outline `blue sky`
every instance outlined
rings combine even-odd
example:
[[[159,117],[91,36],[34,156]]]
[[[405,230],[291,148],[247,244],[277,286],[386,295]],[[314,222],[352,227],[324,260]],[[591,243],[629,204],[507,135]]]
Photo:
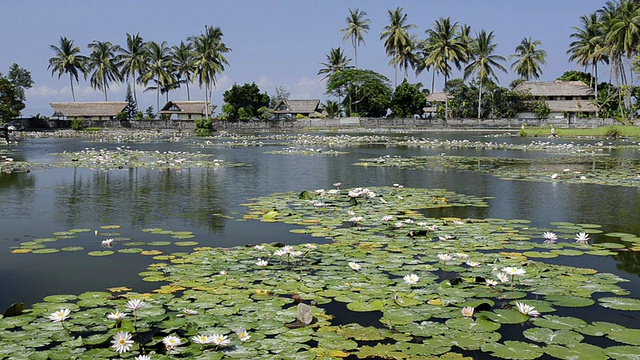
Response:
[[[408,22],[418,26],[411,31],[421,40],[437,18],[446,17],[471,26],[474,31],[494,31],[498,54],[508,57],[524,37],[540,40],[548,55],[541,80],[553,80],[567,70],[584,70],[566,59],[573,26],[579,26],[579,16],[593,12],[603,6],[606,1],[584,0],[541,0],[533,1],[511,0],[416,0],[412,1],[350,0],[230,0],[210,1],[120,0],[100,1],[78,0],[0,0],[0,45],[0,72],[5,74],[14,61],[31,72],[35,87],[27,91],[27,106],[22,115],[53,114],[48,102],[72,101],[67,75],[59,79],[47,69],[49,58],[53,56],[50,45],[57,44],[61,35],[73,39],[83,54],[88,55],[87,44],[95,40],[124,45],[127,33],[138,33],[147,41],[167,41],[170,46],[202,32],[206,25],[220,26],[224,34],[223,40],[233,51],[226,56],[230,64],[218,78],[218,84],[213,94],[213,104],[222,105],[222,93],[233,85],[255,82],[262,90],[273,96],[276,86],[283,85],[291,94],[291,98],[318,98],[325,102],[324,87],[317,73],[331,47],[342,47],[349,58],[354,58],[351,43],[343,43],[339,30],[345,27],[349,9],[365,10],[372,24],[363,44],[358,49],[359,68],[370,69],[385,75],[393,82],[394,73],[379,37],[388,20],[387,11],[400,5],[408,16]],[[75,87],[77,101],[103,101],[104,97],[100,91],[91,89],[87,81],[82,79]],[[124,100],[126,85],[112,84],[108,94],[109,100]],[[141,110],[155,103],[155,92],[138,93]],[[411,72],[408,81],[430,84],[432,74],[424,72],[416,78]],[[508,74],[499,73],[500,84],[506,86],[516,77],[510,70]],[[179,89],[170,93],[171,100],[186,100],[186,89]],[[192,100],[204,100],[204,93],[196,86],[191,86]],[[436,77],[436,89],[442,88],[443,79]],[[603,69],[599,76],[608,76]],[[505,65],[508,70],[512,60]]]

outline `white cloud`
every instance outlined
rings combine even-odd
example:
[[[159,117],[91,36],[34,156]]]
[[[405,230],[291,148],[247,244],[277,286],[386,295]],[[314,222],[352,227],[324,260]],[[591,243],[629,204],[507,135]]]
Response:
[[[291,93],[290,99],[305,99],[316,98],[320,99],[323,95],[325,90],[325,85],[321,83],[316,79],[312,79],[305,77],[301,77],[298,81],[293,87],[290,91]]]
[[[256,83],[260,89],[261,91],[265,91],[266,88],[269,88],[273,86],[273,82],[268,76],[264,75],[262,75]]]

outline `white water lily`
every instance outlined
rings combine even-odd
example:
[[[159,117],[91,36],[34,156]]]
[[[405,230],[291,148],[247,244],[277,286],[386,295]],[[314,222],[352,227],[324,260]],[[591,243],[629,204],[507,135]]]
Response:
[[[554,242],[557,240],[557,236],[555,233],[551,232],[544,232],[543,235],[544,240],[545,238],[545,242]]]
[[[49,319],[54,322],[63,322],[68,319],[70,314],[70,310],[66,308],[57,311],[49,315]]]
[[[169,336],[165,336],[162,340],[167,350],[171,350],[180,345],[182,340],[178,337],[174,335],[167,335]]]
[[[453,259],[453,257],[451,255],[447,254],[437,254],[438,258],[442,261],[446,261],[445,262]]]
[[[526,270],[525,270],[521,268],[511,267],[504,267],[503,269],[502,267],[502,272],[510,276],[522,276],[526,274]]]
[[[266,247],[263,245],[256,245],[255,244],[254,249],[258,250],[262,250]]]
[[[106,239],[101,241],[101,243],[102,247],[107,248],[111,248],[113,247],[114,239],[113,239],[109,238],[111,239]]]
[[[140,356],[136,356],[134,360],[151,360],[151,356],[149,355],[138,355]]]
[[[461,309],[461,312],[463,316],[468,317],[472,317],[474,313],[474,307],[469,306]]]
[[[503,273],[499,273],[496,275],[498,279],[501,283],[505,283],[509,281],[509,276]]]
[[[313,250],[317,249],[317,245],[316,244],[308,243],[303,246],[308,249]]]
[[[419,280],[419,276],[413,273],[404,276],[403,279],[408,285],[412,285],[416,284]]]
[[[126,313],[122,313],[117,310],[116,311],[111,313],[107,315],[107,318],[113,320],[117,321],[121,320],[125,318],[127,314]]]
[[[198,311],[191,309],[186,308],[182,308],[181,311],[183,314],[188,315],[197,315],[198,313]]]
[[[388,222],[392,220],[393,218],[393,216],[391,215],[385,215],[385,217],[384,215],[382,219],[384,222]]]
[[[120,354],[130,351],[130,350],[134,343],[131,339],[132,337],[130,333],[124,331],[120,331],[114,335],[113,340],[111,341],[113,349]]]
[[[361,269],[361,265],[355,262],[349,262],[348,264],[350,268],[356,271],[362,270]]]
[[[588,243],[588,242],[590,239],[589,234],[582,232],[581,232],[577,234],[575,239],[577,243]]]
[[[349,219],[349,221],[353,223],[360,223],[363,219],[363,217],[359,216],[355,216]]]
[[[202,345],[208,344],[212,342],[211,336],[200,334],[197,335],[192,337],[191,340],[195,343]]]
[[[245,329],[241,328],[236,331],[237,337],[238,335],[239,340],[243,342],[249,340],[251,337]]]
[[[490,279],[487,279],[486,282],[487,285],[492,287],[498,285],[498,281]]]
[[[211,336],[211,343],[212,343],[218,346],[226,346],[230,344],[230,339],[229,341],[228,336],[220,334],[214,334],[212,335]]]
[[[268,262],[269,261],[265,260],[262,259],[260,257],[256,263],[257,266],[262,267],[268,266]]]
[[[479,267],[481,264],[479,262],[475,261],[467,261],[466,264],[467,265],[471,267]]]
[[[524,315],[536,317],[536,316],[540,316],[540,313],[536,310],[534,310],[534,307],[520,302],[516,302],[515,304],[518,311]]]
[[[132,310],[138,310],[146,306],[146,303],[138,299],[132,299],[134,300],[129,300],[127,304],[127,307]]]

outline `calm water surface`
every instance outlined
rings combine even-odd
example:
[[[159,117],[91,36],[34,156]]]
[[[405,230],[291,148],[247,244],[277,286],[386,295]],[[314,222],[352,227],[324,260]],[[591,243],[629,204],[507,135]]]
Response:
[[[428,215],[483,218],[528,219],[537,227],[549,227],[549,223],[559,221],[602,224],[604,232],[624,232],[640,234],[640,188],[508,181],[469,171],[409,170],[352,166],[360,159],[389,155],[411,156],[436,154],[507,157],[552,156],[544,152],[501,150],[391,148],[383,146],[352,146],[337,150],[349,151],[348,155],[330,156],[270,155],[264,151],[279,149],[284,145],[253,147],[200,147],[194,139],[177,142],[111,144],[90,142],[77,139],[36,139],[22,141],[11,148],[13,158],[34,162],[54,162],[53,153],[127,146],[139,150],[182,151],[210,153],[227,162],[241,163],[249,166],[232,168],[168,170],[130,169],[104,171],[79,168],[49,169],[17,174],[0,174],[0,308],[4,309],[14,302],[34,303],[51,294],[76,293],[92,290],[101,291],[108,287],[128,286],[139,292],[154,290],[158,284],[142,282],[137,273],[145,270],[152,260],[144,256],[117,254],[105,257],[89,257],[85,252],[100,249],[100,239],[92,233],[82,233],[79,238],[66,240],[65,246],[82,245],[87,251],[41,255],[34,254],[18,255],[9,253],[10,247],[35,238],[52,237],[52,233],[77,228],[98,229],[104,225],[120,224],[118,232],[137,241],[161,240],[157,236],[142,232],[146,228],[159,228],[177,231],[193,231],[200,246],[218,246],[225,247],[276,241],[293,244],[320,240],[290,233],[291,225],[267,224],[256,221],[237,222],[245,210],[242,204],[252,197],[265,196],[276,192],[312,190],[331,187],[334,182],[341,182],[344,188],[399,184],[409,187],[442,188],[465,194],[490,198],[488,209],[434,210]],[[573,266],[594,267],[601,271],[614,273],[632,281],[620,285],[630,290],[635,297],[640,297],[640,259],[636,253],[627,252],[608,258],[583,256],[562,261]],[[523,142],[518,138],[486,138],[481,133],[416,133],[396,136],[407,136],[504,142]],[[638,157],[636,152],[622,151],[611,156]],[[186,250],[169,246],[165,252]],[[596,241],[604,237],[596,234],[591,237]]]

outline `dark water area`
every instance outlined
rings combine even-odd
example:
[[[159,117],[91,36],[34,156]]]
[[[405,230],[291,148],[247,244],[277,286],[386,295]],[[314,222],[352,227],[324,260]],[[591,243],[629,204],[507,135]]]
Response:
[[[283,148],[281,144],[239,147],[201,146],[202,139],[190,139],[180,142],[127,143],[123,144],[99,143],[78,139],[32,139],[10,147],[12,158],[31,162],[50,163],[57,161],[54,153],[79,151],[86,148],[109,149],[124,145],[136,150],[203,152],[229,163],[239,163],[247,166],[178,170],[130,169],[94,170],[82,168],[61,168],[39,169],[28,173],[0,174],[0,309],[18,301],[33,304],[48,295],[103,290],[108,287],[127,286],[138,292],[152,291],[159,284],[143,282],[139,275],[153,260],[149,257],[117,253],[106,257],[89,257],[85,252],[102,249],[93,231],[105,225],[119,225],[117,232],[136,241],[150,242],[164,239],[141,230],[151,228],[193,232],[200,246],[229,247],[272,242],[295,244],[322,240],[289,232],[295,226],[263,223],[255,220],[239,221],[246,209],[243,205],[253,198],[279,192],[327,189],[340,181],[343,188],[400,184],[406,187],[437,188],[487,198],[488,208],[450,208],[427,211],[428,216],[439,217],[526,219],[531,221],[531,226],[546,228],[553,222],[564,222],[600,224],[604,233],[613,232],[640,233],[640,189],[610,186],[509,181],[474,171],[426,170],[352,166],[361,159],[385,156],[421,156],[442,154],[468,156],[509,157],[541,157],[554,155],[545,152],[509,150],[435,149],[373,145],[332,148],[349,154],[333,156],[272,155],[264,152]],[[619,285],[631,291],[631,296],[640,297],[640,261],[637,254],[628,252],[611,257],[581,257],[561,260],[572,266],[589,267],[616,274],[631,281]],[[52,233],[72,229],[92,229],[76,238],[65,240],[65,246],[83,246],[87,251],[49,254],[10,254],[11,247],[32,239],[53,237]],[[392,136],[502,142],[523,142],[519,137],[487,137],[481,133],[443,133],[396,134]],[[637,157],[636,151],[612,152],[612,156]],[[166,253],[186,250],[171,245],[161,249]],[[593,234],[592,241],[603,241],[604,234]]]

